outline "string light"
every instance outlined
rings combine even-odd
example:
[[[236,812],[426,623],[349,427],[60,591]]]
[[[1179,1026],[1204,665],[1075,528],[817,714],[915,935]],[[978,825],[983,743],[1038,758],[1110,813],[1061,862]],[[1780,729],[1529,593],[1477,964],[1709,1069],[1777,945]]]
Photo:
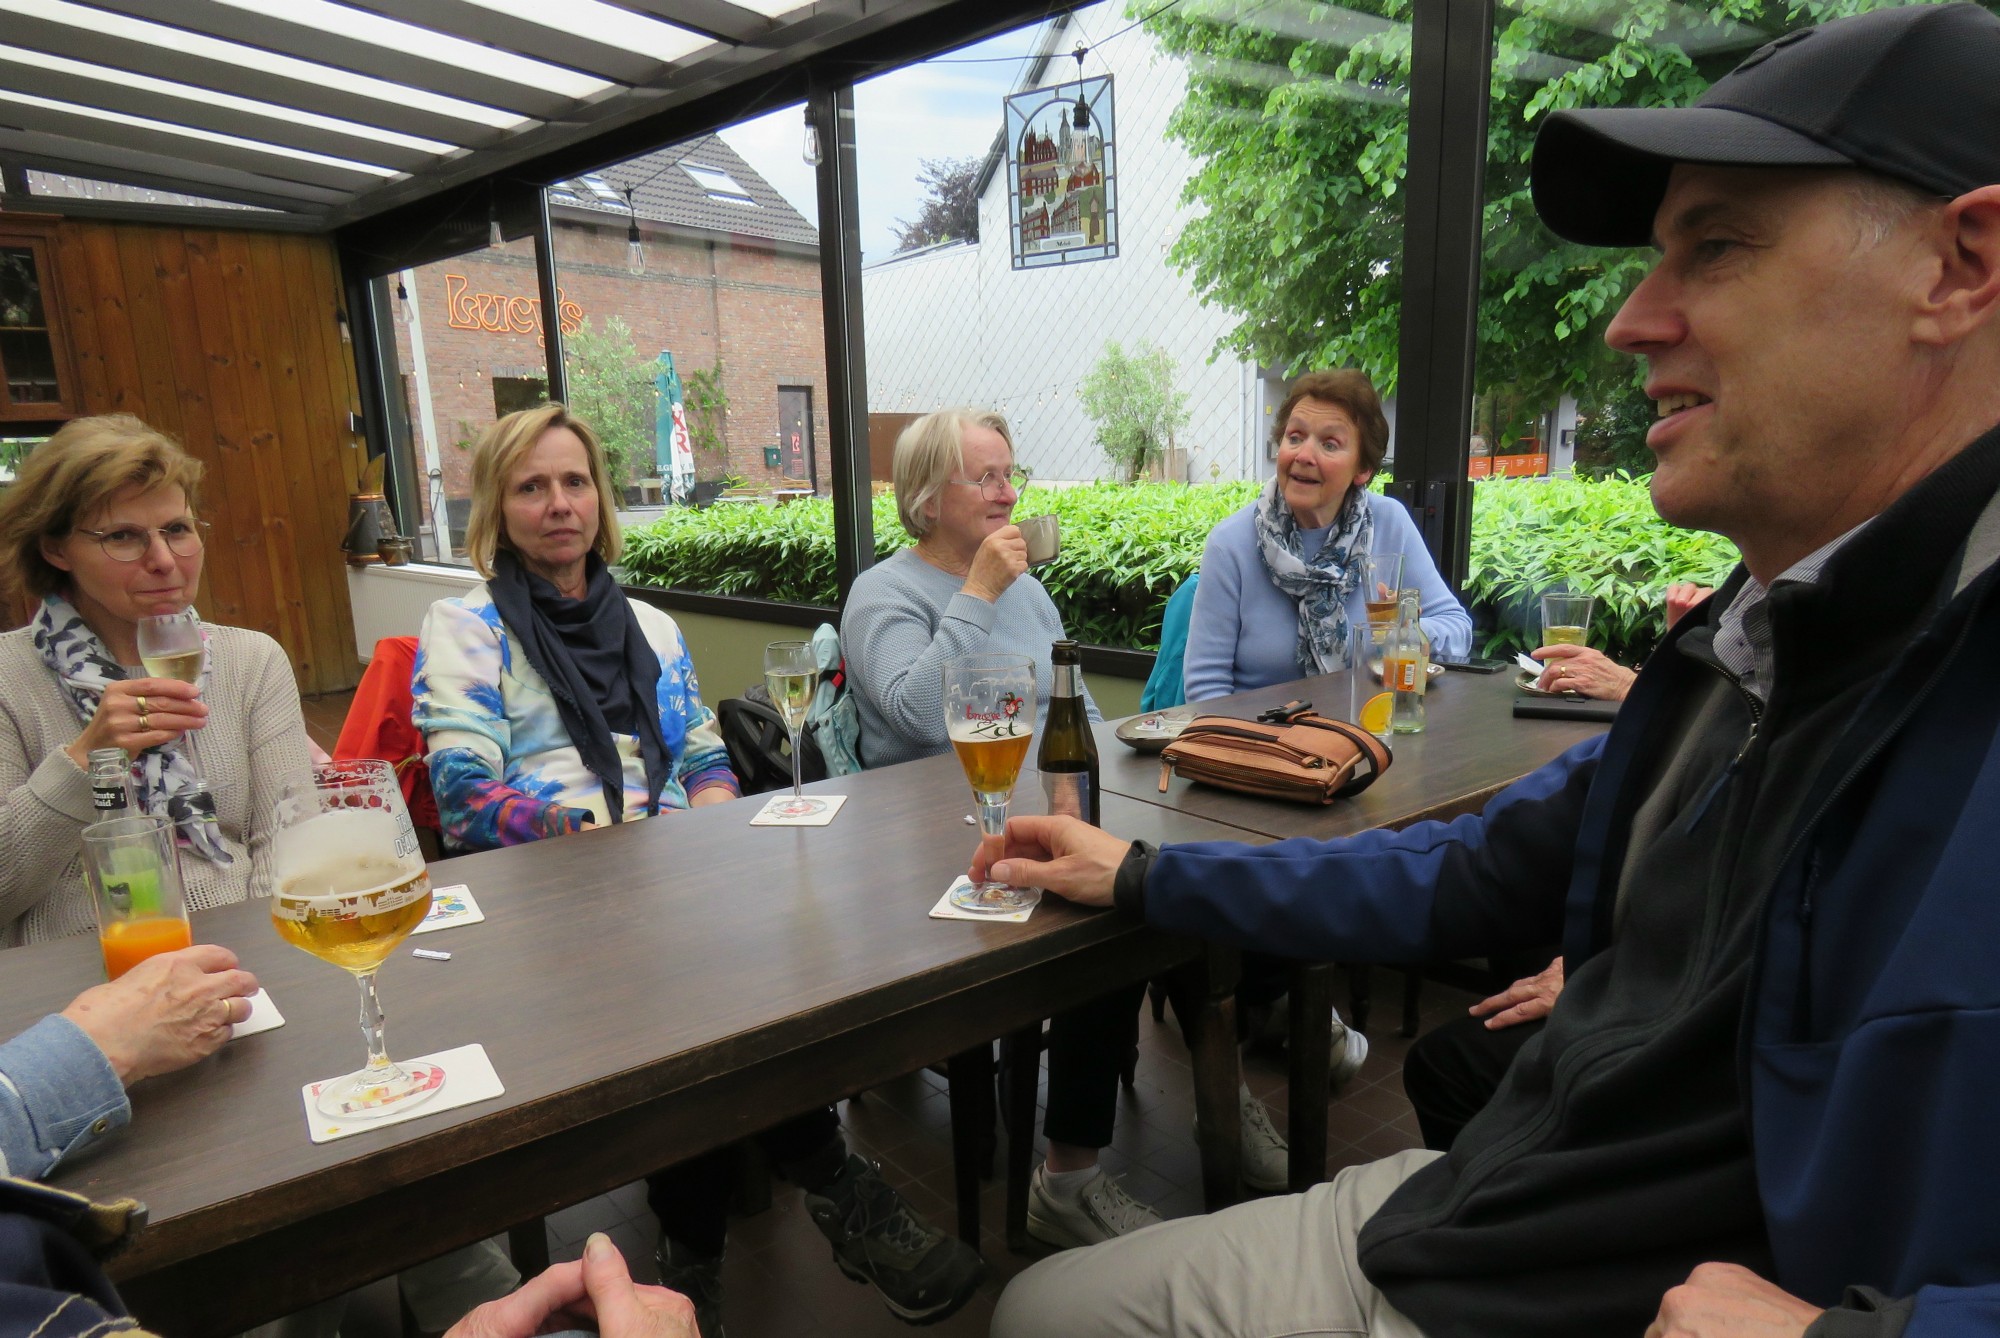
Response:
[[[347,314],[344,309],[336,308],[336,322],[341,342],[346,345],[352,345],[352,332]]]
[[[804,135],[802,149],[802,159],[808,166],[819,167],[823,158],[821,140],[815,107],[809,100],[804,107]]]
[[[643,276],[646,266],[646,257],[637,220],[633,187],[626,190],[628,202],[628,243],[626,269],[631,276]]]
[[[396,286],[396,296],[398,301],[397,316],[400,323],[407,326],[414,323],[414,313],[411,298],[404,280],[399,275]]]
[[[1077,77],[1079,84],[1079,93],[1074,106],[1072,117],[1072,127],[1079,130],[1087,130],[1091,124],[1091,114],[1081,86],[1083,77],[1083,63],[1088,48],[1080,42],[1072,52],[1077,64]]]
[[[497,213],[497,206],[489,186],[489,219],[488,242],[489,246],[498,248],[504,245],[505,241]]]

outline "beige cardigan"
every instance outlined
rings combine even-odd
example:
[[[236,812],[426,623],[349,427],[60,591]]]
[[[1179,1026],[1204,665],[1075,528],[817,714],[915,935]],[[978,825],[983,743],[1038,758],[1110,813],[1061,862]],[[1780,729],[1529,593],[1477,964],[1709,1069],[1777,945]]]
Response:
[[[87,777],[63,750],[82,732],[82,722],[24,629],[0,634],[0,947],[43,941],[96,927],[81,867],[81,830],[95,819]],[[216,801],[222,835],[235,863],[220,868],[183,847],[181,863],[189,909],[211,908],[270,893],[269,840],[274,805],[287,783],[310,780],[308,742],[294,678],[283,649],[267,635],[247,629],[210,625],[211,679],[205,695],[212,712],[200,735],[201,754]]]

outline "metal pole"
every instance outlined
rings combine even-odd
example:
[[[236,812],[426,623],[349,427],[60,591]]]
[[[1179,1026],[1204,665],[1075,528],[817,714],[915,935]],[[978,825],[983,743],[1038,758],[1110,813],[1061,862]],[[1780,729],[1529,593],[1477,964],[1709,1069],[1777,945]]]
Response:
[[[852,85],[815,89],[807,104],[817,123],[823,153],[818,173],[820,253],[838,596],[843,606],[855,578],[875,560],[868,453],[868,430],[853,96]]]
[[[560,302],[547,189],[538,189],[535,194],[535,216],[534,247],[547,370],[548,399],[567,404],[567,382],[560,321]]]

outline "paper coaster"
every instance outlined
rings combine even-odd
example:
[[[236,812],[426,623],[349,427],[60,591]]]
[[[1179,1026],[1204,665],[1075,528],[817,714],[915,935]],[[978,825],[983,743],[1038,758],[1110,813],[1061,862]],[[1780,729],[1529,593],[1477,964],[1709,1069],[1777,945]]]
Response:
[[[502,1095],[504,1088],[482,1046],[476,1043],[409,1061],[437,1065],[445,1072],[442,1089],[407,1109],[365,1120],[338,1120],[320,1113],[314,1104],[320,1091],[339,1078],[331,1078],[306,1085],[301,1092],[312,1142],[319,1144],[428,1116]]]
[[[775,810],[791,801],[792,795],[781,792],[771,796],[763,808],[752,818],[750,826],[810,827],[830,825],[848,796],[814,794],[805,796],[809,802],[816,802],[824,806],[817,812],[795,817],[782,815]]]
[[[420,934],[457,926],[483,922],[485,918],[466,885],[460,884],[433,888],[431,909],[412,934]]]
[[[1033,912],[1033,906],[1012,912],[985,914],[965,910],[951,903],[951,896],[962,887],[969,886],[971,881],[967,875],[959,875],[929,912],[929,918],[970,921],[989,923],[1019,923],[1027,921]]]
[[[282,1027],[285,1023],[285,1019],[264,989],[260,988],[255,994],[249,997],[251,1011],[245,1020],[232,1026],[231,1040]]]

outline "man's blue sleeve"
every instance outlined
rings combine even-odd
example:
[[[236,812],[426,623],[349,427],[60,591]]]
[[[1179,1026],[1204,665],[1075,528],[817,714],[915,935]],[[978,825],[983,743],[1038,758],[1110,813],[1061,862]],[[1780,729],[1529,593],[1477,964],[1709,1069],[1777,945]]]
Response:
[[[0,1174],[35,1180],[47,1174],[58,1162],[103,1135],[130,1122],[131,1111],[123,1087],[107,1059],[88,1035],[66,1017],[51,1015],[0,1046]]]
[[[1559,941],[1584,803],[1605,742],[1597,735],[1495,795],[1481,814],[1415,824],[1400,831],[1380,829],[1332,841],[1293,839],[1262,846],[1217,842],[1165,846],[1153,860],[1143,893],[1146,920],[1155,926],[1279,955],[1311,959],[1395,962],[1488,953]]]

